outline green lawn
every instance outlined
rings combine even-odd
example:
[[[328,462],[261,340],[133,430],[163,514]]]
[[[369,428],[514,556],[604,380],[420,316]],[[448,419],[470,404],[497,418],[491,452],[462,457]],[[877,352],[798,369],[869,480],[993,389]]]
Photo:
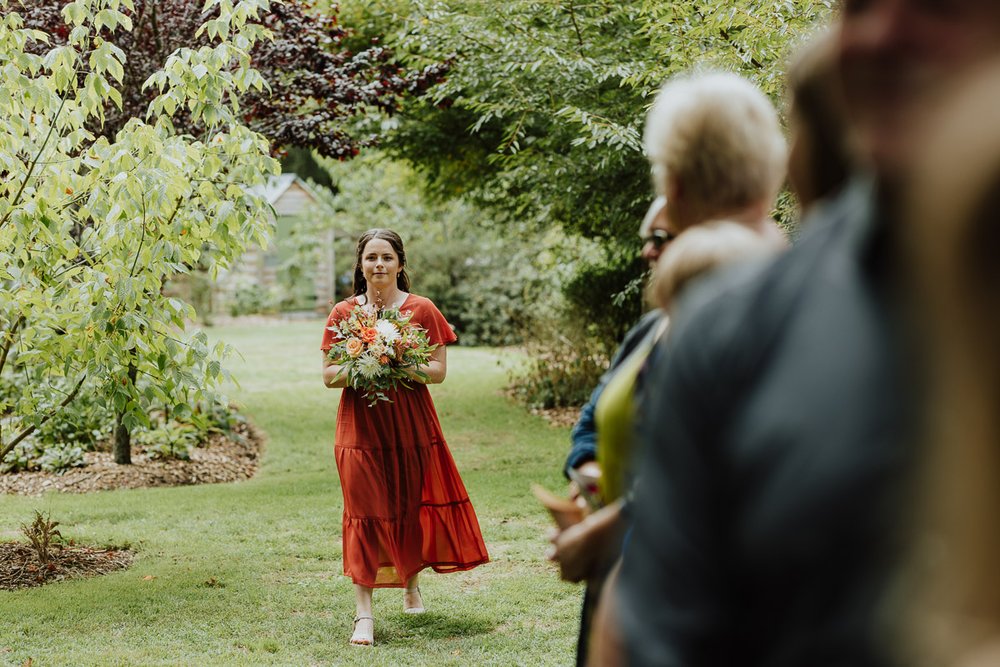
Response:
[[[562,583],[543,555],[549,522],[527,489],[533,480],[558,490],[562,483],[559,470],[567,445],[567,434],[524,412],[500,394],[506,379],[503,354],[492,350],[450,348],[448,380],[432,390],[446,435],[479,516],[493,562],[469,572],[448,575],[424,574],[421,585],[429,612],[421,616],[403,615],[400,590],[375,591],[376,647],[348,646],[353,610],[352,582],[341,574],[340,545],[341,493],[333,459],[334,420],[340,392],[323,388],[319,376],[321,322],[269,326],[218,328],[212,334],[233,344],[244,356],[230,363],[242,383],[231,394],[268,437],[261,469],[253,480],[233,484],[96,493],[87,496],[51,494],[41,498],[0,497],[0,539],[15,539],[36,508],[60,521],[63,535],[91,545],[132,543],[140,551],[132,568],[112,575],[15,592],[0,592],[0,665],[70,665],[318,665],[341,664],[402,665],[567,665],[573,662],[580,590]]]

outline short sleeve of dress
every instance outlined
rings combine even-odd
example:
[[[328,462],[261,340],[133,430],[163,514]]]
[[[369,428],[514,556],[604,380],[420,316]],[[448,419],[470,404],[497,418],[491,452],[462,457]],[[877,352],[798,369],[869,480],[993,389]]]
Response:
[[[413,321],[423,327],[427,332],[429,342],[434,345],[448,345],[456,342],[458,338],[454,331],[438,308],[430,300],[423,297],[419,297],[413,309]]]
[[[350,305],[346,302],[339,302],[333,308],[328,318],[324,327],[322,340],[320,348],[323,352],[328,352],[334,344],[340,340],[339,336],[328,329],[348,315]]]

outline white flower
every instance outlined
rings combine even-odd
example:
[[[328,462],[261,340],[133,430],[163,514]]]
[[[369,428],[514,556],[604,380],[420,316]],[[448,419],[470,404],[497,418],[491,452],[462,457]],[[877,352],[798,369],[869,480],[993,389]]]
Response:
[[[370,380],[380,375],[383,367],[379,362],[378,358],[368,354],[364,354],[358,358],[356,362],[358,373],[366,379]]]
[[[390,345],[401,339],[401,335],[396,325],[389,321],[384,319],[378,321],[375,326],[376,329],[383,340]]]
[[[378,339],[369,345],[368,350],[369,354],[374,358],[377,359],[383,355],[389,354],[389,346],[383,341]]]

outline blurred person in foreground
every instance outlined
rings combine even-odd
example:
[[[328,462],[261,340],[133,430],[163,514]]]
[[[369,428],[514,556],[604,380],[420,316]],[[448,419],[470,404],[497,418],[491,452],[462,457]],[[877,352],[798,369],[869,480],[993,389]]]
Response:
[[[701,224],[725,218],[774,250],[786,247],[785,237],[769,215],[784,175],[786,147],[775,110],[764,94],[746,80],[732,74],[710,73],[676,78],[663,88],[647,120],[646,133],[656,188],[661,194],[653,203],[639,231],[643,239],[642,255],[652,268],[677,236]],[[572,447],[564,469],[569,477],[599,478],[600,496],[605,506],[576,525],[553,536],[551,558],[559,563],[563,579],[574,581],[587,580],[577,660],[585,665],[590,619],[605,575],[618,556],[625,525],[622,497],[630,485],[632,443],[635,420],[635,397],[641,389],[640,372],[653,345],[668,327],[663,310],[656,307],[628,333],[571,433]],[[599,464],[604,460],[613,462],[613,471]]]
[[[928,322],[923,355],[930,374],[924,401],[930,422],[924,438],[927,449],[917,474],[918,508],[911,574],[903,581],[900,608],[913,618],[905,638],[906,665],[1000,666],[1000,531],[996,522],[1000,506],[1000,288],[1000,129],[993,120],[1000,105],[1000,60],[976,74],[949,101],[927,134],[926,143],[916,156],[903,198],[904,216],[913,232],[902,240],[906,278],[913,281],[917,292],[912,304]]]
[[[865,164],[833,203],[816,209],[798,243],[767,267],[732,273],[688,293],[666,339],[654,350],[641,406],[640,445],[643,449],[634,499],[634,522],[608,616],[623,635],[625,659],[635,665],[883,666],[891,663],[889,622],[879,614],[899,565],[903,481],[914,462],[912,387],[908,373],[911,324],[899,315],[907,288],[896,279],[895,237],[905,234],[888,202],[932,100],[947,93],[954,77],[1000,51],[1000,4],[992,0],[845,0],[836,24],[837,67],[858,156]],[[594,664],[611,664],[616,656],[601,656]]]
[[[830,201],[842,190],[849,178],[851,161],[846,114],[838,81],[836,33],[824,32],[798,50],[788,68],[786,85],[788,90],[787,112],[789,132],[788,183],[798,202],[802,215],[807,215],[814,206]]]

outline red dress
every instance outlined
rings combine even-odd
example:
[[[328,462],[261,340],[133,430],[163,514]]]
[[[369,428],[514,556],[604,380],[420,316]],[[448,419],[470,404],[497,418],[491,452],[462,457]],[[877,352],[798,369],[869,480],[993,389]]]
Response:
[[[372,406],[353,388],[344,388],[336,420],[335,456],[344,498],[343,527],[344,573],[356,583],[367,587],[402,587],[408,579],[428,566],[439,572],[468,570],[489,560],[474,509],[446,443],[427,386],[414,382],[411,388],[387,392],[392,403],[381,401]],[[424,327],[432,344],[447,345],[458,339],[439,310],[430,300],[410,293],[401,306],[402,312],[412,311],[412,321]],[[336,304],[328,319],[327,327],[345,317],[356,304],[354,297]],[[328,351],[337,337],[325,328],[321,349]]]

